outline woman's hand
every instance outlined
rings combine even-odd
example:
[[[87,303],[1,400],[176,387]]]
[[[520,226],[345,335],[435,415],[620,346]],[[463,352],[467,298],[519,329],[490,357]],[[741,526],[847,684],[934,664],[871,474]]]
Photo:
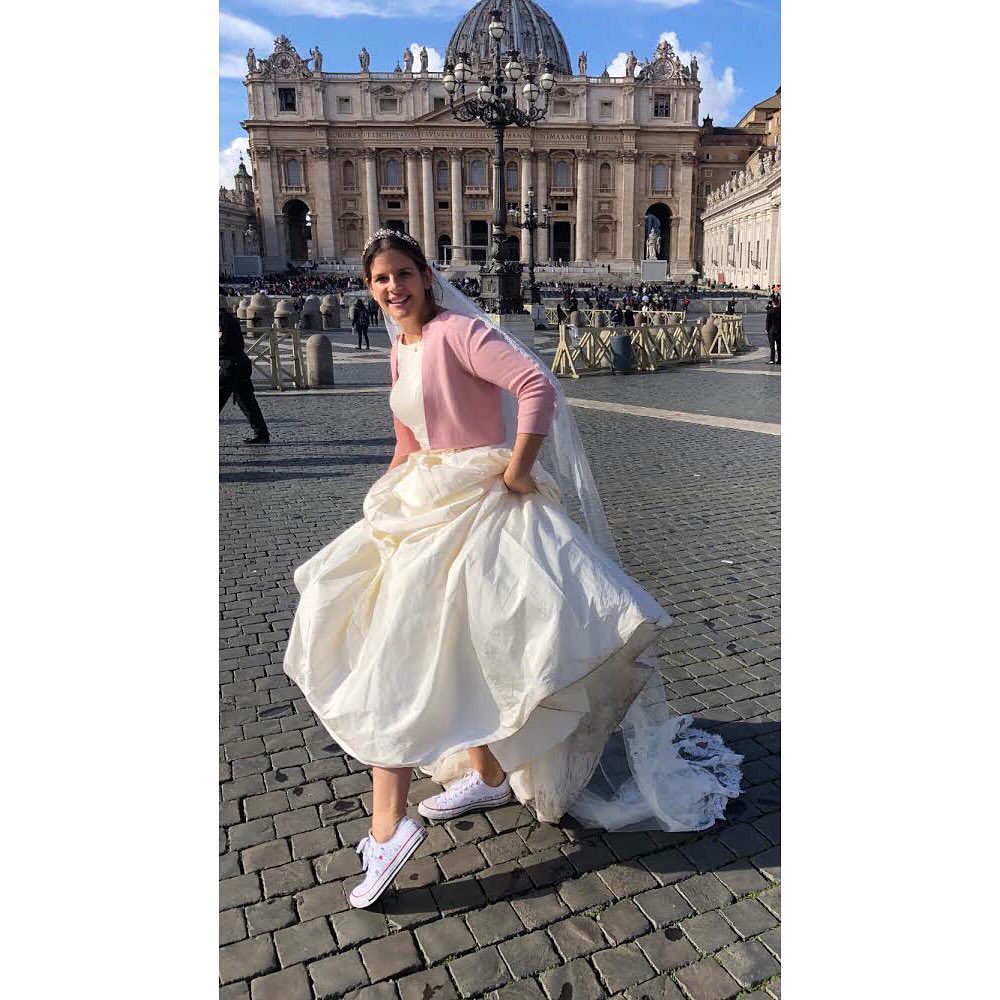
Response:
[[[503,481],[506,487],[512,492],[520,494],[526,494],[536,492],[537,488],[532,478],[528,475],[513,475],[508,468],[503,475]]]

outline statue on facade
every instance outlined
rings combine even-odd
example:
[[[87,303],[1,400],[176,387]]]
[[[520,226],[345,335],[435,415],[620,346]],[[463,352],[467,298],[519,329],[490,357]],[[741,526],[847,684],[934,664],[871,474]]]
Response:
[[[248,48],[246,59],[247,60],[248,72],[253,73],[257,72],[258,66],[256,57],[253,48]]]
[[[425,74],[428,70],[428,64],[429,56],[425,45],[420,50],[420,72]]]
[[[646,258],[650,260],[659,259],[660,249],[661,243],[659,235],[655,229],[651,229],[646,242]]]
[[[625,77],[631,81],[634,77],[635,71],[637,63],[637,59],[633,51],[630,50],[626,59],[625,68]]]
[[[579,75],[586,76],[587,72],[587,55],[585,51],[581,51],[578,57],[578,67]]]
[[[313,59],[314,65],[313,67],[315,72],[321,72],[322,68],[322,53],[317,46],[310,50],[310,53]]]
[[[693,82],[698,82],[698,62],[696,56],[692,54],[690,65],[690,77]]]
[[[370,63],[370,55],[365,47],[362,47],[358,55],[362,72],[368,72]]]
[[[414,58],[413,54],[410,48],[405,48],[403,55],[404,71],[408,73],[412,73],[412,70]]]
[[[540,78],[542,74],[546,71],[546,63],[547,61],[544,52],[540,49],[538,52],[536,62],[536,78]]]

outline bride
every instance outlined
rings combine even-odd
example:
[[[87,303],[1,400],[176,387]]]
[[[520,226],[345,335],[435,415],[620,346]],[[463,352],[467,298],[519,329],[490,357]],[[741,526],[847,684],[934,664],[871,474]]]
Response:
[[[423,825],[405,814],[413,767],[448,787],[418,804],[419,815],[435,822],[518,799],[546,823],[568,814],[586,825],[610,829],[696,830],[713,825],[739,790],[739,760],[716,736],[689,727],[689,719],[670,715],[653,651],[656,635],[672,621],[660,605],[622,570],[573,418],[557,380],[534,354],[503,332],[482,311],[429,267],[418,243],[408,235],[381,229],[370,238],[361,256],[365,283],[381,309],[392,337],[390,399],[397,442],[391,464],[365,497],[362,518],[295,570],[299,601],[283,665],[339,746],[372,769],[372,826],[359,845],[366,877],[348,896],[353,907],[371,906],[427,836]]]

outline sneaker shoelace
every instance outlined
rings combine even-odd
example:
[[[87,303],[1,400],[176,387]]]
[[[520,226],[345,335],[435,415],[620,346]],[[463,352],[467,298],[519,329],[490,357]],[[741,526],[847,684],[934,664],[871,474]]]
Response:
[[[370,834],[361,839],[355,851],[362,857],[362,867],[365,872],[368,872],[373,860],[384,861],[384,845],[378,843]],[[377,858],[374,854],[378,851]]]

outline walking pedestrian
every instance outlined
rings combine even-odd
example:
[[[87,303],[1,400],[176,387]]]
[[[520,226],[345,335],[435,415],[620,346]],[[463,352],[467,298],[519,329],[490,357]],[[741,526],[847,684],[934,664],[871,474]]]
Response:
[[[220,413],[231,396],[246,417],[254,433],[252,437],[244,439],[244,444],[263,445],[270,442],[269,430],[254,393],[252,382],[252,363],[245,352],[244,337],[239,321],[227,308],[219,306],[219,349]]]
[[[768,364],[775,365],[780,365],[780,295],[772,294],[766,307],[765,322],[765,328],[768,338],[770,359]]]
[[[351,307],[351,320],[352,328],[357,338],[357,351],[362,350],[361,342],[364,337],[365,349],[370,350],[368,332],[370,321],[370,311],[367,303],[359,299]]]
[[[719,738],[659,713],[667,699],[655,661],[646,660],[670,616],[615,562],[610,531],[567,399],[548,367],[429,267],[418,242],[409,236],[382,229],[370,238],[362,253],[363,272],[387,319],[396,447],[389,468],[366,494],[363,518],[298,568],[293,577],[300,595],[283,664],[328,732],[345,751],[372,769],[371,828],[357,848],[366,875],[347,897],[353,907],[371,907],[426,838],[425,825],[406,815],[412,770],[419,767],[448,788],[418,803],[419,817],[438,822],[512,801],[531,803],[541,822],[555,822],[567,812],[585,826],[609,829],[704,830],[723,815],[727,799],[739,794],[739,759]],[[562,502],[572,498],[587,528],[575,524]],[[514,396],[516,415],[502,406],[504,392]]]

